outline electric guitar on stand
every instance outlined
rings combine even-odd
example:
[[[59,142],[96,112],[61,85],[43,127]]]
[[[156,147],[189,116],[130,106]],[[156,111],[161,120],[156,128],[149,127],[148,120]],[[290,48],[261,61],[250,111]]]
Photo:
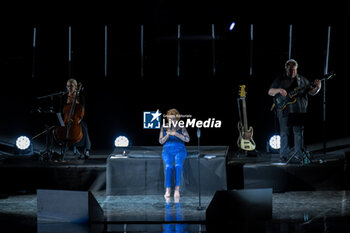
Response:
[[[251,151],[255,150],[256,146],[256,145],[253,139],[253,130],[252,126],[248,127],[247,113],[246,106],[246,92],[245,90],[246,86],[241,84],[239,94],[239,98],[242,102],[243,118],[243,125],[242,122],[242,117],[241,119],[238,123],[239,137],[237,141],[237,144],[240,149],[247,151]],[[241,118],[241,113],[240,116]]]

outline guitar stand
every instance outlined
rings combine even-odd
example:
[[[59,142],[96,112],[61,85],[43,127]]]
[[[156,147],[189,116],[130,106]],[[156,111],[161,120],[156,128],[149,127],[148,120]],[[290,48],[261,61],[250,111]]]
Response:
[[[289,158],[286,162],[286,165],[289,164],[292,159],[296,156],[296,152],[294,152]],[[302,163],[303,165],[303,160],[301,161]]]
[[[303,156],[301,160],[301,165],[305,165],[309,163],[305,163],[307,158],[310,164],[311,163],[313,163],[309,153],[304,149],[302,149],[302,152]],[[289,164],[292,159],[296,156],[296,152],[294,152],[286,162],[286,165]]]
[[[44,150],[40,152],[39,157],[40,155],[39,159],[42,161],[51,161],[53,152],[52,149],[53,140],[52,135],[50,137],[50,134],[55,126],[48,127],[50,126],[46,125],[45,126],[46,129],[42,132],[38,134],[33,137],[32,136],[32,141],[33,140],[38,137],[45,133],[46,137],[46,145]]]
[[[234,157],[238,158],[247,157],[257,157],[259,153],[256,149],[253,151],[248,151],[240,149],[232,153]]]

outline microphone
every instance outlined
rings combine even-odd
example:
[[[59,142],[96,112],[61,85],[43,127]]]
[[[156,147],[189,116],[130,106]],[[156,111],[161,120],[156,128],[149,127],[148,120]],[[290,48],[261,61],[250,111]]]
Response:
[[[327,80],[332,78],[337,75],[336,74],[334,71],[333,71],[329,72],[328,74],[324,74],[323,76],[324,78],[322,79]]]
[[[201,132],[199,128],[197,130],[197,138],[200,138],[201,134]]]
[[[59,95],[64,95],[69,93],[69,90],[67,90],[59,92]]]

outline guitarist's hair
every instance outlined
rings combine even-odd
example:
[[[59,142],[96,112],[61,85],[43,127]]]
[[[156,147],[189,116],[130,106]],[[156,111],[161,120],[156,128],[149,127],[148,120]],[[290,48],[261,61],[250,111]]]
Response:
[[[290,59],[285,62],[285,67],[286,67],[291,63],[293,63],[296,68],[298,68],[298,64],[296,60],[292,59]]]

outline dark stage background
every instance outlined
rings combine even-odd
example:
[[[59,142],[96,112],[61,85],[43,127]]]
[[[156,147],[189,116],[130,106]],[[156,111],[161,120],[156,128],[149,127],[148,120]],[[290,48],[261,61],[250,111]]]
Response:
[[[273,99],[267,95],[268,88],[275,77],[284,71],[284,63],[288,58],[288,43],[289,25],[293,23],[292,57],[299,62],[299,73],[311,80],[322,77],[324,71],[328,25],[331,27],[329,70],[337,72],[337,77],[327,84],[327,139],[341,138],[349,135],[348,86],[349,47],[348,42],[349,26],[347,22],[349,9],[347,4],[328,3],[322,5],[311,3],[289,7],[288,3],[276,5],[269,3],[254,5],[239,3],[222,4],[218,3],[190,6],[180,3],[174,6],[166,1],[155,1],[141,6],[118,6],[112,9],[107,6],[90,6],[88,10],[70,11],[67,18],[61,13],[50,10],[40,14],[20,11],[17,18],[9,17],[1,22],[2,49],[0,54],[1,86],[0,95],[2,108],[0,116],[0,135],[4,140],[23,134],[33,136],[42,131],[47,118],[35,113],[38,104],[36,97],[64,90],[68,74],[68,25],[72,26],[72,77],[82,82],[85,88],[83,92],[87,102],[85,120],[88,125],[93,149],[112,149],[114,137],[123,134],[130,138],[133,145],[158,145],[158,130],[143,130],[143,111],[154,111],[158,109],[163,113],[174,106],[183,114],[189,114],[198,119],[205,120],[212,118],[222,121],[222,129],[202,129],[202,145],[230,145],[234,150],[238,136],[237,125],[238,120],[237,101],[239,85],[247,84],[248,121],[254,128],[254,138],[260,151],[264,151],[267,140],[275,130],[273,113],[269,111]],[[306,144],[322,142],[322,91],[316,96],[310,98],[309,111],[305,133]],[[177,78],[177,24],[181,24],[181,75]],[[108,25],[108,76],[104,77],[104,25]],[[254,24],[253,75],[249,76],[250,46],[250,24]],[[141,78],[140,35],[141,25],[144,25],[144,76]],[[216,75],[212,72],[212,50],[211,25],[215,24],[215,53]],[[37,46],[33,57],[33,27],[37,26]],[[189,145],[196,145],[196,129],[188,129],[192,139]],[[233,31],[228,31],[232,20],[237,23]]]

